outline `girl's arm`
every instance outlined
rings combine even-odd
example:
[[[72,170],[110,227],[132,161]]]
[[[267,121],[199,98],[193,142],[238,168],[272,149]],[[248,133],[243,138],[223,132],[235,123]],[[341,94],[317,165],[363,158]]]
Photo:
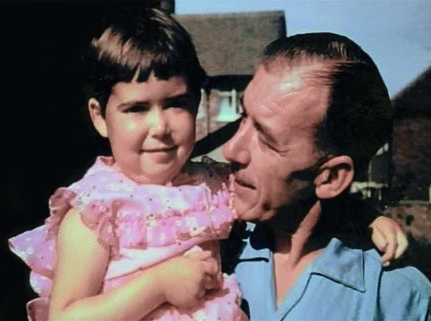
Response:
[[[343,206],[345,206],[345,211],[352,214],[351,219],[356,224],[362,228],[371,229],[371,239],[377,249],[378,249],[383,253],[382,262],[388,266],[391,260],[399,258],[405,251],[407,249],[408,243],[406,236],[399,224],[393,220],[382,215],[376,208],[357,198],[352,196],[351,194],[346,194],[343,199]],[[367,232],[361,230],[361,234]]]
[[[146,269],[120,286],[105,293],[101,293],[103,281],[108,263],[110,252],[97,241],[97,235],[86,227],[82,222],[79,213],[72,209],[66,216],[60,226],[57,238],[57,261],[51,298],[49,316],[49,320],[138,320],[149,313],[163,302],[168,302],[185,307],[197,304],[202,298],[206,288],[210,288],[214,286],[207,278],[217,273],[217,264],[209,259],[209,253],[196,254],[197,258],[180,256],[150,268]],[[171,290],[181,291],[181,296],[176,295]]]
[[[382,261],[384,265],[389,265],[391,260],[399,258],[405,251],[408,246],[408,241],[405,234],[399,224],[398,224],[393,220],[387,217],[383,216],[378,216],[370,225],[372,232],[372,240],[376,247],[382,252],[383,252]]]

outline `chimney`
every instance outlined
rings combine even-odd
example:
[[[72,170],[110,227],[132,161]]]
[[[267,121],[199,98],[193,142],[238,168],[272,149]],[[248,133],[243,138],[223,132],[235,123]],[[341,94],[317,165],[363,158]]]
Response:
[[[160,9],[169,14],[171,14],[175,13],[175,0],[161,0],[160,3]]]

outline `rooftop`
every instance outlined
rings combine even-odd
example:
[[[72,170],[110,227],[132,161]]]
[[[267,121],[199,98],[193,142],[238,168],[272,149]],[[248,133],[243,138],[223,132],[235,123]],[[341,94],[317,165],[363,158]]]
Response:
[[[266,44],[277,37],[286,35],[286,27],[284,11],[260,11],[262,12],[215,14],[187,15],[175,15],[175,17],[190,33],[196,46],[201,63],[208,74],[212,76],[229,75],[252,75],[261,51]]]
[[[417,118],[422,117],[431,118],[431,66],[430,66],[412,82],[395,96],[392,100],[395,108],[395,117],[399,119],[404,118]]]

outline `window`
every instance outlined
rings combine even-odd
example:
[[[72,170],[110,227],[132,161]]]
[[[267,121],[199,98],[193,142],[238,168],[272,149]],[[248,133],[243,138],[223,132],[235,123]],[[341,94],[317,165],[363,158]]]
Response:
[[[239,118],[241,113],[237,91],[234,88],[230,91],[223,91],[219,93],[218,107],[219,107],[217,116],[216,120],[220,122],[230,122],[234,121]]]

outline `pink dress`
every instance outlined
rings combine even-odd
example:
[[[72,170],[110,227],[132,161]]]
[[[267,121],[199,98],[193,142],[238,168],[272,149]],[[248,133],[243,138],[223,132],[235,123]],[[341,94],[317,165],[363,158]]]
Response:
[[[73,207],[80,213],[83,223],[97,235],[99,243],[110,249],[111,257],[104,280],[103,292],[116,287],[139,271],[188,250],[198,250],[201,243],[210,241],[217,245],[217,240],[227,238],[233,221],[229,193],[224,183],[228,174],[228,170],[208,164],[191,163],[186,166],[184,177],[193,184],[177,186],[138,185],[112,168],[112,158],[100,156],[82,179],[67,188],[59,188],[49,200],[50,216],[43,225],[14,237],[9,240],[10,249],[31,268],[30,281],[32,287],[41,297],[27,303],[29,320],[47,320],[52,277],[56,259],[55,240],[58,228],[65,214]],[[145,317],[144,320],[244,320],[244,315],[239,307],[240,293],[234,277],[225,275],[223,289],[208,295],[204,305],[192,310],[180,311],[172,305],[164,304]]]

